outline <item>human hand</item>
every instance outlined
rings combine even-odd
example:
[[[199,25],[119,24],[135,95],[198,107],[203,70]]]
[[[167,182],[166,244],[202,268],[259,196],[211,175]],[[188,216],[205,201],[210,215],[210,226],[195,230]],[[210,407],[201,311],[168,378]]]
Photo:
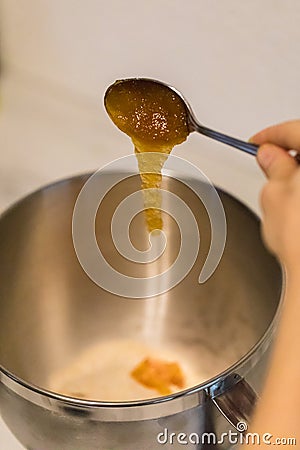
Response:
[[[300,166],[296,163],[295,159],[288,154],[287,150],[300,150],[300,120],[295,120],[270,127],[260,132],[251,138],[251,142],[258,144],[260,146],[257,157],[258,162],[269,180],[264,187],[261,194],[261,202],[263,213],[263,219],[262,228],[264,240],[272,252],[276,254],[279,259],[287,269],[294,271],[297,268],[299,275],[300,271]]]

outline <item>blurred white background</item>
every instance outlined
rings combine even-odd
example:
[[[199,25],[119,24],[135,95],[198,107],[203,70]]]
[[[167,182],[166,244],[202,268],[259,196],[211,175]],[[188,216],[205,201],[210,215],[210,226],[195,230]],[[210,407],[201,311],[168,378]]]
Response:
[[[131,141],[111,124],[104,111],[102,101],[106,87],[117,78],[143,76],[156,78],[177,86],[190,101],[201,121],[208,126],[246,139],[254,132],[272,123],[300,116],[300,0],[187,0],[126,0],[80,0],[0,0],[1,63],[0,140],[1,157],[0,166],[0,210],[42,184],[79,172],[95,169],[115,158],[132,152]],[[258,210],[258,194],[264,180],[253,158],[238,151],[194,134],[174,152],[198,165],[214,182],[240,198],[254,209]],[[13,450],[21,448],[0,424],[0,450]]]

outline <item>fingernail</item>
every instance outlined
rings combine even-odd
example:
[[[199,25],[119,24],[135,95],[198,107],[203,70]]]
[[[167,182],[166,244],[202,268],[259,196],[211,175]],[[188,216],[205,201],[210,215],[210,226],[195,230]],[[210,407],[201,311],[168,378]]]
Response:
[[[271,163],[274,157],[274,154],[272,150],[269,146],[264,146],[264,145],[259,148],[257,156],[259,162],[263,168],[267,169]]]
[[[256,138],[257,134],[254,135],[253,135],[249,138],[248,142],[254,144],[256,144]]]

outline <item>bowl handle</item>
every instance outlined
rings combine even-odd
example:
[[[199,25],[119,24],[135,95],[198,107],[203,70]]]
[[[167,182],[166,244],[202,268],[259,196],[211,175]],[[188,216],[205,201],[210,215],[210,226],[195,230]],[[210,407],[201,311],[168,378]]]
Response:
[[[217,384],[211,387],[209,391],[209,395],[215,405],[232,426],[238,431],[242,433],[246,432],[248,428],[248,424],[250,420],[258,398],[256,393],[246,380],[239,375],[234,373]]]

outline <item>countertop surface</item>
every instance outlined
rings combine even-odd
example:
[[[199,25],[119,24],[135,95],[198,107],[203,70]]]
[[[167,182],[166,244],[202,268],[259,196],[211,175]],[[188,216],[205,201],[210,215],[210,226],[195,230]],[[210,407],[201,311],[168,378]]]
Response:
[[[75,174],[93,171],[116,159],[134,153],[131,141],[114,127],[107,118],[100,120],[104,108],[101,104],[95,107],[84,102],[80,96],[69,97],[67,92],[62,96],[59,89],[24,77],[17,73],[2,76],[1,85],[0,131],[0,145],[2,157],[0,168],[0,210],[3,210],[20,198],[46,184]],[[253,209],[259,212],[259,192],[264,182],[264,178],[253,157],[240,151],[211,140],[193,132],[187,141],[174,149],[172,153],[193,163],[215,184],[238,197]]]

